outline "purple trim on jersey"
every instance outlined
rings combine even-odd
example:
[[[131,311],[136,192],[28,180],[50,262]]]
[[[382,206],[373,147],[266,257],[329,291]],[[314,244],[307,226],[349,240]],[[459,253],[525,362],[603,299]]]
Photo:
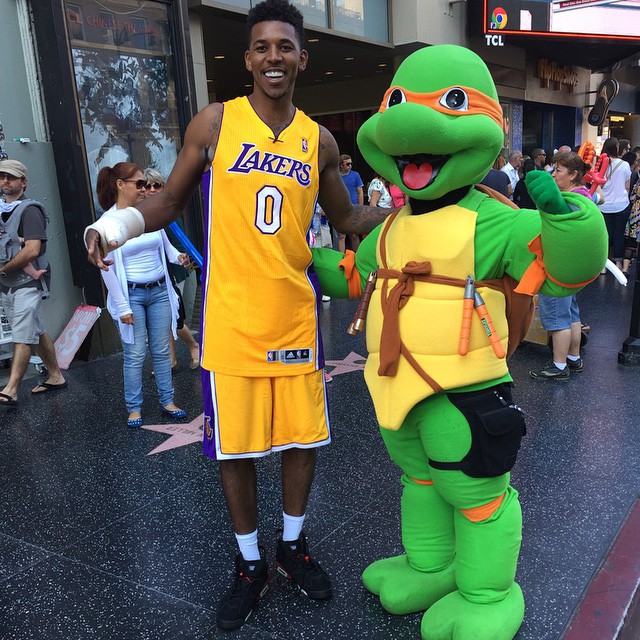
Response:
[[[201,368],[201,377],[203,397],[203,407],[204,411],[203,422],[203,454],[207,457],[213,460],[217,460],[216,449],[216,445],[214,423],[216,416],[214,410],[211,388],[211,380],[212,372]]]
[[[201,185],[203,193],[204,210],[203,219],[203,225],[205,232],[205,238],[202,256],[203,260],[201,283],[202,288],[201,295],[200,329],[199,334],[201,345],[204,341],[204,323],[206,295],[208,280],[208,260],[210,231],[209,227],[210,219],[210,196],[212,179],[213,179],[211,167],[207,172],[203,173],[202,178]]]
[[[324,369],[325,363],[322,336],[319,323],[319,319],[321,306],[321,298],[322,294],[318,275],[311,265],[307,270],[307,278],[314,290],[316,302],[316,323],[317,345],[317,354],[315,360],[319,369]]]
[[[203,174],[201,187],[203,192],[204,212],[204,227],[206,234],[203,250],[202,287],[202,298],[200,320],[200,331],[199,335],[201,346],[204,342],[204,322],[208,265],[209,243],[210,201],[212,174],[211,168]],[[204,414],[203,419],[203,454],[209,458],[216,460],[216,454],[215,431],[212,426],[207,430],[207,421],[215,421],[215,416],[211,393],[211,384],[210,380],[211,372],[201,368],[201,376]],[[206,434],[211,432],[211,438]]]

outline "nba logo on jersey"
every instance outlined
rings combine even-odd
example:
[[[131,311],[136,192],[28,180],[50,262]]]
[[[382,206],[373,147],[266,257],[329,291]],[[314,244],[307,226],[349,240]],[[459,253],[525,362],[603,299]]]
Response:
[[[305,153],[309,152],[308,151],[308,144],[306,139],[304,138],[302,138],[301,145],[302,151]]]

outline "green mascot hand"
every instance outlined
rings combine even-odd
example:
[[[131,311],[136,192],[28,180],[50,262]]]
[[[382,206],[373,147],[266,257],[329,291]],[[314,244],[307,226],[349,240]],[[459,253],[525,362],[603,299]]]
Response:
[[[532,170],[525,176],[525,180],[528,191],[538,210],[546,213],[559,214],[568,213],[572,210],[563,198],[561,193],[551,175],[547,171]]]

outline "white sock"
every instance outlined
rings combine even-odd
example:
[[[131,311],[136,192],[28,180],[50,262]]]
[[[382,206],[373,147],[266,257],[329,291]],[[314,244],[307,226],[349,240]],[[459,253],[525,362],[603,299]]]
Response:
[[[248,534],[235,534],[235,535],[240,552],[245,561],[251,561],[260,560],[260,554],[258,546],[258,529]]]
[[[291,516],[283,512],[283,535],[282,537],[283,541],[295,541],[300,537],[305,517],[305,515],[299,516]]]
[[[554,361],[554,364],[558,369],[563,370],[567,367],[566,361],[565,363],[559,363]]]
[[[577,362],[579,359],[580,361],[580,356],[572,355],[568,354],[567,359],[572,361],[573,362]]]

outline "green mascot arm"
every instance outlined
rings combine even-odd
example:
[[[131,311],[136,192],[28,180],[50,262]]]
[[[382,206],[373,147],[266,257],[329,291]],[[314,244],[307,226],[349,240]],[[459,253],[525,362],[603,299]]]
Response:
[[[346,256],[332,249],[320,248],[312,248],[313,266],[318,277],[323,294],[338,298],[356,297],[349,294],[349,284],[344,267],[340,264]],[[363,239],[355,255],[355,269],[357,273],[354,277],[359,277],[360,287],[359,294],[363,291],[365,283],[370,272],[376,270],[376,250],[377,240],[381,227],[380,225]]]
[[[592,201],[578,193],[566,192],[562,195],[573,210],[569,213],[552,215],[541,212],[541,233],[544,264],[548,275],[541,292],[550,295],[557,295],[558,283],[564,283],[583,286],[597,277],[605,264],[608,252],[608,237],[603,217],[600,211]],[[578,289],[573,287],[570,293],[575,293]]]
[[[525,178],[532,198],[538,207],[538,212],[520,211],[519,224],[514,225],[505,257],[512,267],[506,269],[516,280],[521,280],[525,272],[523,265],[536,261],[536,234],[540,234],[538,249],[547,275],[538,291],[553,296],[565,296],[574,293],[596,277],[605,264],[608,248],[607,233],[601,213],[592,201],[580,194],[560,191],[549,173],[540,171],[531,171]],[[534,240],[525,257],[522,249]]]
[[[546,171],[539,171],[535,170],[528,173],[525,177],[525,181],[529,194],[536,205],[537,210],[546,212],[561,214],[570,212],[570,208],[564,200],[561,193],[551,175]]]

